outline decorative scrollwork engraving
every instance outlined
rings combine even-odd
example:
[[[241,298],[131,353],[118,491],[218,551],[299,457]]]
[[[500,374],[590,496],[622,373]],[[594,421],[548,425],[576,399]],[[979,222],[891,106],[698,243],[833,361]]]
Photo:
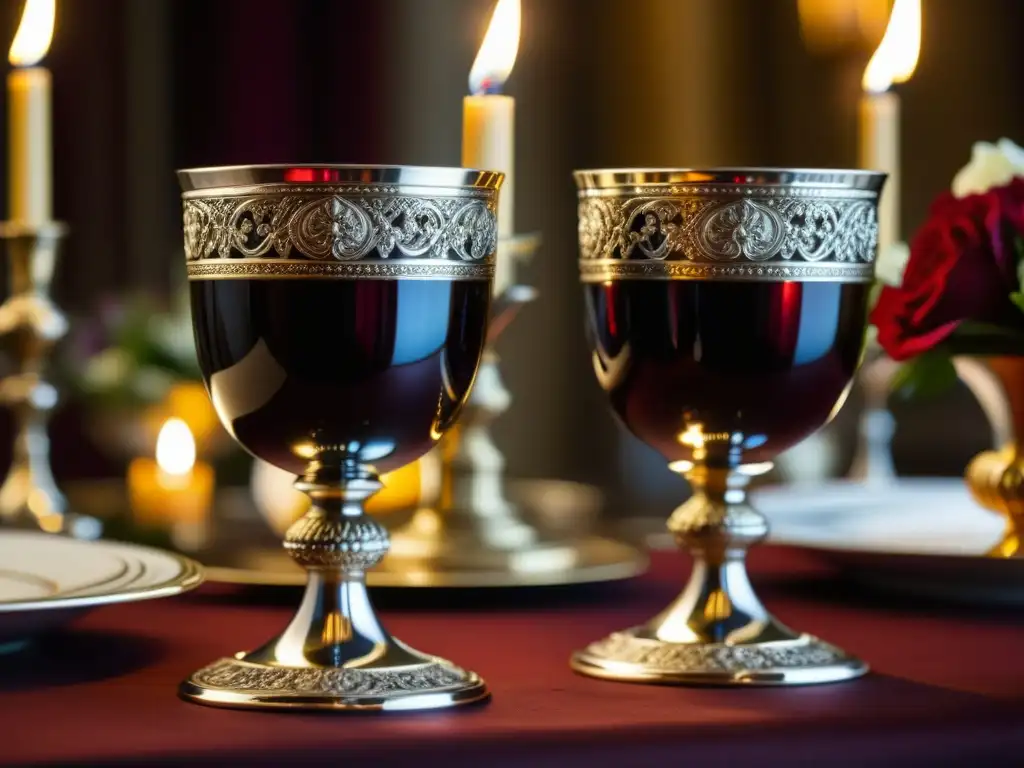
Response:
[[[186,197],[184,204],[185,251],[190,279],[254,277],[418,277],[487,278],[493,274],[493,261],[497,243],[497,225],[493,194],[484,196],[477,191],[451,196],[421,197],[382,188],[341,188],[316,191],[273,191],[218,197]]]
[[[410,667],[389,669],[327,668],[297,668],[261,666],[234,659],[222,659],[194,673],[190,682],[203,688],[225,690],[235,693],[304,697],[397,697],[418,692],[437,692],[460,687],[469,677],[469,673],[453,665],[436,661]]]
[[[661,279],[816,280],[871,281],[878,231],[876,195],[859,190],[824,190],[733,187],[675,187],[657,196],[645,196],[639,186],[632,195],[584,191],[579,204],[580,267],[584,282],[620,278]]]
[[[698,231],[707,254],[711,258],[724,261],[738,259],[760,262],[770,257],[777,252],[785,236],[786,226],[780,214],[767,205],[744,199],[718,207],[708,207],[698,225]]]
[[[386,554],[390,544],[387,530],[374,519],[366,516],[353,517],[336,514],[317,514],[309,513],[292,525],[285,537],[284,547],[298,564],[306,568],[323,567],[340,569],[346,572],[368,570],[377,564]]]
[[[849,658],[840,649],[809,636],[802,641],[788,643],[749,645],[733,645],[722,643],[696,644],[670,643],[636,637],[628,633],[619,632],[592,644],[582,653],[585,658],[636,665],[651,671],[681,674],[707,674],[801,668],[829,665]]]

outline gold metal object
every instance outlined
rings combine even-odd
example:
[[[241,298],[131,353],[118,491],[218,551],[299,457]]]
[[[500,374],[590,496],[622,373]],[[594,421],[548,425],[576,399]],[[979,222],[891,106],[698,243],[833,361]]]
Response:
[[[639,548],[625,541],[593,532],[604,500],[596,488],[558,480],[508,481],[503,478],[498,481],[499,496],[484,496],[473,506],[469,496],[461,506],[431,506],[415,510],[409,519],[393,529],[391,554],[371,576],[371,585],[389,587],[506,588],[579,584],[618,580],[634,577],[646,569],[648,558]],[[446,487],[494,489],[483,476],[451,477],[460,470],[447,465]],[[492,504],[481,503],[490,497]]]
[[[8,271],[8,298],[0,307],[0,334],[16,367],[15,372],[0,381],[0,403],[13,411],[16,426],[12,465],[0,489],[0,521],[9,525],[30,525],[51,533],[60,533],[82,538],[97,538],[102,530],[96,519],[70,513],[66,499],[54,481],[49,461],[50,443],[46,428],[50,412],[58,402],[58,391],[44,376],[53,347],[67,332],[68,322],[49,296],[60,242],[66,231],[64,225],[54,222],[32,227],[6,221],[0,228],[0,235],[5,245]]]
[[[1005,356],[990,358],[986,361],[989,369],[1001,380],[1009,408],[1013,427],[1013,439],[1000,449],[982,452],[971,461],[965,472],[965,480],[974,499],[982,506],[1005,517],[1006,527],[1002,540],[988,553],[991,557],[1008,558],[1024,556],[1024,448],[1024,357]]]
[[[409,520],[391,530],[392,550],[371,579],[371,583],[392,586],[537,586],[634,576],[646,566],[646,558],[631,545],[593,533],[588,522],[557,529],[546,523],[538,513],[555,504],[571,514],[571,506],[589,506],[582,491],[567,503],[537,499],[531,506],[511,497],[507,487],[504,456],[491,437],[492,423],[509,409],[513,400],[502,379],[499,357],[491,347],[485,354],[473,389],[456,428],[445,434],[438,447],[443,476],[437,497],[413,512]],[[487,342],[493,344],[524,306],[535,299],[537,291],[527,285],[512,285],[493,301]],[[520,260],[531,257],[541,243],[538,236],[518,236],[498,246],[502,257]],[[564,490],[575,491],[580,487],[561,483]]]
[[[721,283],[804,282],[866,283],[872,280],[877,243],[877,199],[885,176],[866,172],[738,168],[702,170],[604,170],[576,172],[579,195],[580,276],[583,283],[690,280]],[[674,461],[669,467],[687,476],[694,495],[671,516],[668,527],[679,547],[687,549],[695,560],[690,581],[677,601],[647,624],[615,633],[571,655],[571,668],[586,675],[614,680],[674,684],[755,686],[825,683],[859,677],[868,666],[828,643],[784,626],[764,608],[750,584],[745,565],[746,551],[768,534],[767,520],[748,503],[746,487],[751,477],[770,470],[770,460],[751,464],[745,452],[770,440],[769,435],[748,435],[733,428],[745,406],[737,401],[734,419],[727,404],[705,405],[702,393],[679,399],[711,420],[705,424],[682,417],[688,427],[673,440],[688,448],[692,460]],[[622,334],[613,340],[620,353],[615,357],[597,345],[594,354],[598,379],[609,392],[629,375],[630,355],[646,340],[629,338],[628,319],[619,318]],[[689,366],[697,368],[704,353],[699,334]],[[673,387],[686,387],[686,378],[676,369],[672,374]],[[703,383],[730,376],[729,370],[715,369]],[[657,370],[673,370],[660,357]]]
[[[861,676],[868,670],[865,664],[837,648],[810,635],[794,632],[769,614],[755,594],[746,574],[745,559],[747,549],[767,536],[767,520],[748,503],[745,487],[750,477],[734,470],[695,466],[685,473],[693,489],[693,496],[673,513],[667,525],[678,545],[691,553],[695,562],[690,582],[677,601],[647,624],[610,635],[571,656],[573,669],[596,677],[641,682],[729,685],[770,685],[830,682]]]
[[[531,523],[546,532],[548,538],[561,543],[561,547],[507,553],[505,567],[486,570],[448,571],[425,570],[408,572],[388,567],[388,557],[366,575],[371,589],[444,588],[481,588],[512,589],[522,587],[584,584],[628,579],[642,573],[649,561],[640,547],[626,542],[641,540],[641,536],[618,538],[597,536],[573,537],[572,532],[592,528],[604,502],[599,489],[565,480],[516,480],[507,485],[510,500],[529,515]],[[170,520],[162,535],[151,527],[133,526],[126,489],[121,479],[74,483],[66,488],[73,508],[104,519],[111,536],[124,541],[148,542],[176,549],[202,563],[208,581],[245,585],[302,587],[307,581],[306,572],[284,551],[268,526],[255,512],[249,488],[244,486],[219,488],[210,518],[199,530]],[[391,518],[407,519],[402,511],[376,518],[386,525]]]
[[[345,279],[487,279],[493,272],[497,236],[496,205],[502,174],[470,170],[371,166],[260,166],[204,169],[179,173],[184,190],[186,251],[191,280],[311,277]],[[183,697],[200,703],[230,707],[350,711],[435,709],[481,701],[490,695],[482,678],[443,659],[416,651],[395,639],[381,625],[367,593],[366,572],[377,565],[389,550],[387,529],[365,513],[364,502],[382,487],[372,462],[390,456],[395,444],[335,435],[315,444],[304,460],[306,468],[295,486],[310,497],[311,509],[286,531],[284,549],[308,575],[300,608],[282,634],[255,650],[217,661],[193,674],[179,689]],[[435,417],[431,434],[438,438],[452,425]],[[222,419],[231,417],[213,397]],[[315,425],[316,403],[309,406]],[[399,394],[381,390],[380,398]]]
[[[615,170],[578,172],[579,204],[580,275],[583,283],[620,279],[724,280],[733,281],[813,281],[872,282],[877,234],[877,190],[871,188],[876,175],[860,171],[740,169],[724,171]]]

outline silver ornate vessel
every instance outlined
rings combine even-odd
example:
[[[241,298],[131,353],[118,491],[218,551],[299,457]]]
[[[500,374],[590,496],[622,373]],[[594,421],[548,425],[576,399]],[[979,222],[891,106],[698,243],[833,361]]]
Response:
[[[228,433],[251,453],[299,477],[294,486],[308,495],[312,506],[285,534],[284,549],[307,573],[307,586],[298,612],[282,633],[257,649],[220,660],[190,676],[180,690],[187,699],[223,706],[345,710],[402,710],[446,707],[483,700],[489,693],[480,677],[443,659],[416,651],[389,635],[373,610],[365,576],[389,551],[387,529],[364,513],[364,502],[381,488],[379,474],[406,464],[427,452],[454,424],[468,396],[485,348],[496,242],[496,205],[502,174],[461,169],[355,166],[265,166],[181,171],[187,263],[198,356],[211,399]]]
[[[572,655],[572,666],[581,673],[614,680],[717,685],[774,685],[830,682],[862,675],[867,666],[831,644],[784,626],[763,607],[746,576],[745,551],[767,535],[767,521],[748,501],[745,489],[751,477],[770,470],[772,459],[827,422],[844,400],[863,351],[867,305],[877,244],[877,200],[885,176],[867,172],[766,169],[588,171],[578,172],[580,263],[595,374],[621,421],[689,481],[694,495],[670,516],[667,528],[695,560],[691,580],[675,602],[648,623],[613,634]]]

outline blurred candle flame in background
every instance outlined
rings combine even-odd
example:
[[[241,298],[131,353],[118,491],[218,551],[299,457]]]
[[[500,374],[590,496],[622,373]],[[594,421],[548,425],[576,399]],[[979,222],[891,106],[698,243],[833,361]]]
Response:
[[[798,0],[798,7],[801,35],[805,44],[812,52],[820,54],[856,50],[870,50],[876,45],[883,35],[889,15],[891,0]]]
[[[161,471],[170,478],[179,478],[187,476],[193,469],[196,459],[196,444],[188,425],[181,418],[170,418],[164,424],[159,433],[156,445],[156,461]]]
[[[502,87],[514,68],[519,48],[521,24],[521,0],[499,0],[495,8],[489,25],[469,75],[469,89],[471,94],[494,93],[500,92]]]
[[[884,37],[866,67],[862,82],[864,90],[871,93],[880,93],[886,91],[895,83],[903,83],[910,79],[916,68],[920,53],[922,30],[920,0],[896,0]]]
[[[21,20],[9,51],[9,63],[17,67],[29,67],[38,64],[49,50],[53,35],[55,20],[55,0],[26,0]]]

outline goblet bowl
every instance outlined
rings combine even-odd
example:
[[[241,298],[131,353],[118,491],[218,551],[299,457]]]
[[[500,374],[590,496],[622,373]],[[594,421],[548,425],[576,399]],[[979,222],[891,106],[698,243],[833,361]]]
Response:
[[[828,682],[862,675],[867,666],[830,644],[786,627],[767,612],[750,586],[744,563],[747,548],[767,535],[766,519],[748,503],[744,489],[750,478],[768,470],[772,459],[825,424],[845,399],[864,348],[867,307],[877,243],[877,202],[885,176],[871,172],[754,169],[578,171],[580,263],[594,371],[621,422],[689,480],[694,495],[671,516],[668,526],[681,547],[689,549],[695,562],[690,583],[676,602],[648,624],[614,634],[573,655],[572,665],[579,672],[612,679],[703,684],[783,684]]]
[[[364,502],[382,487],[378,474],[410,463],[426,453],[453,424],[470,391],[485,346],[496,243],[496,205],[502,174],[464,169],[330,166],[253,166],[182,171],[186,252],[195,340],[202,373],[217,414],[232,437],[254,456],[300,477],[294,485],[309,496],[312,506],[286,533],[284,547],[309,576],[299,611],[283,633],[254,651],[221,660],[191,676],[181,687],[184,697],[214,705],[348,710],[436,708],[480,700],[488,694],[481,678],[444,660],[412,649],[388,635],[372,610],[364,574],[384,557],[389,545],[386,529],[364,513]]]

